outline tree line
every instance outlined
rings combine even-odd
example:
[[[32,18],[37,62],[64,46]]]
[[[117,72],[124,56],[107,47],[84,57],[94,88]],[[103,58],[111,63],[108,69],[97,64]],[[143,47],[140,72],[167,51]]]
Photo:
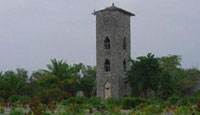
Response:
[[[66,61],[53,59],[50,64],[46,65],[48,69],[41,69],[37,71],[34,71],[29,77],[28,72],[28,71],[24,69],[16,69],[16,71],[9,71],[1,72],[0,75],[0,101],[4,99],[4,102],[14,102],[24,97],[24,98],[29,100],[32,98],[36,98],[40,100],[42,102],[46,104],[55,101],[55,102],[60,101],[69,97],[75,96],[76,92],[81,90],[82,91],[83,91],[85,96],[90,97],[95,83],[96,70],[95,67],[90,66],[86,66],[81,63],[72,65],[69,65]]]
[[[96,68],[92,66],[87,66],[81,63],[77,64],[69,65],[66,61],[53,59],[50,64],[47,65],[47,69],[42,69],[35,71],[30,75],[29,75],[27,70],[23,69],[16,69],[16,71],[10,71],[0,72],[0,102],[10,103],[22,100],[22,103],[29,103],[32,99],[33,101],[38,100],[43,103],[46,104],[59,102],[70,97],[75,96],[77,91],[83,91],[85,96],[88,97],[94,96],[92,94],[93,92],[95,96],[95,90]],[[132,96],[138,96],[147,98],[152,95],[165,99],[173,95],[182,96],[186,96],[191,94],[195,91],[197,82],[200,76],[200,72],[197,68],[193,68],[185,69],[181,67],[181,63],[182,57],[175,55],[166,56],[162,57],[156,57],[150,53],[145,56],[141,56],[131,60],[130,59],[131,67],[126,73],[126,78],[123,80],[130,85],[131,89]]]
[[[190,95],[196,91],[197,90],[198,90],[197,84],[200,84],[200,82],[198,82],[200,78],[200,71],[196,68],[191,68],[185,69],[181,67],[181,60],[182,60],[181,56],[173,55],[161,57],[156,57],[152,54],[150,53],[146,55],[148,56],[141,56],[136,58],[138,59],[134,60],[131,60],[131,65],[132,63],[131,69],[127,72],[127,76],[126,80],[130,85],[132,90],[132,94],[135,96],[139,96],[148,97],[148,95],[152,95],[160,97],[164,99],[166,99],[171,96],[173,95],[182,96],[186,96]]]

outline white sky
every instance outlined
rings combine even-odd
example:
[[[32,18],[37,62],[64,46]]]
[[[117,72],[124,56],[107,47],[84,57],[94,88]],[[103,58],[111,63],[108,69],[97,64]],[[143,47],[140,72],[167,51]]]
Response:
[[[109,6],[114,2],[116,6],[123,8],[136,14],[136,17],[132,17],[132,57],[134,58],[138,56],[145,55],[149,52],[153,53],[157,56],[165,56],[171,54],[181,55],[183,57],[182,66],[186,68],[191,67],[200,67],[200,29],[199,31],[200,23],[200,0],[0,0],[0,70],[13,70],[18,67],[24,68],[30,71],[46,67],[46,64],[50,63],[50,59],[56,58],[65,60],[70,64],[82,62],[83,64],[95,65],[96,61],[95,32],[95,17],[91,14],[94,10],[99,10]]]

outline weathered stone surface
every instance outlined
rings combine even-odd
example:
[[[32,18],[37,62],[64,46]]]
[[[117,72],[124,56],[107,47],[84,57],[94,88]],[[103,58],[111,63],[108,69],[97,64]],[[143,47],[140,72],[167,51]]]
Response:
[[[96,49],[97,55],[96,53],[97,61],[97,96],[99,96],[104,99],[111,95],[111,97],[120,98],[118,97],[129,96],[130,94],[130,89],[124,82],[125,75],[123,63],[125,59],[126,61],[126,68],[129,69],[131,65],[127,62],[130,58],[131,54],[131,46],[130,19],[130,14],[122,12],[119,10],[108,10],[110,9],[108,8],[99,12],[98,10],[95,14],[96,16]],[[109,72],[105,72],[104,69],[104,63],[107,58],[110,62],[110,67],[111,71]],[[110,50],[105,50],[104,47],[104,41],[107,36],[110,40]],[[126,49],[123,48],[123,42],[125,38],[126,40]],[[109,89],[107,91],[106,88],[108,82],[110,85]],[[111,8],[116,6],[114,6],[110,7]]]

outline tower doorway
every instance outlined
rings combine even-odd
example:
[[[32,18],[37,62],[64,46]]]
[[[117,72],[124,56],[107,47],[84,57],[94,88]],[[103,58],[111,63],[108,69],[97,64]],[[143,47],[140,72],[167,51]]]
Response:
[[[107,99],[111,97],[111,84],[108,82],[106,82],[105,87],[105,99]]]

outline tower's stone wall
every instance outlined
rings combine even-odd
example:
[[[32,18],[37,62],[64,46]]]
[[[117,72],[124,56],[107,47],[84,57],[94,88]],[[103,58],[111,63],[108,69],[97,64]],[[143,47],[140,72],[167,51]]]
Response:
[[[107,10],[100,12],[96,13],[96,49],[97,55],[96,53],[97,61],[97,96],[99,96],[103,98],[107,97],[106,94],[110,94],[108,91],[106,93],[106,84],[110,84],[110,88],[109,91],[111,92],[111,97],[115,97],[117,98],[130,95],[130,88],[126,86],[125,85],[123,78],[124,79],[125,75],[123,63],[124,59],[126,60],[127,64],[127,69],[130,68],[130,64],[128,62],[129,58],[130,60],[131,52],[131,48],[130,21],[130,15],[127,15],[127,14],[117,10],[111,11],[113,10]],[[106,59],[110,59],[110,65],[111,71],[109,72],[105,72],[104,69],[104,64]],[[104,41],[107,36],[110,40],[111,46],[110,50],[105,50],[104,47]],[[123,48],[123,39],[126,38],[126,45],[127,47],[125,51]]]

